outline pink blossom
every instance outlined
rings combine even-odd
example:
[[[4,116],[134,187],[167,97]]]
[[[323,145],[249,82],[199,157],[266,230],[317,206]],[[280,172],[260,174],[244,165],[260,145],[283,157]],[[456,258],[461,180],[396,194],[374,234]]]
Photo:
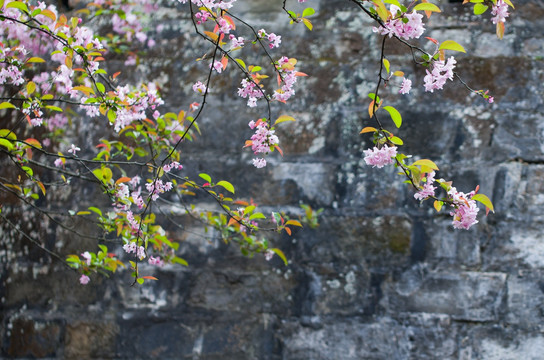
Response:
[[[373,31],[383,35],[387,35],[390,37],[395,36],[407,40],[414,38],[419,38],[425,30],[423,22],[422,24],[423,15],[414,11],[411,13],[400,13],[400,8],[395,5],[391,5],[390,10],[392,17],[385,22],[384,26],[380,26],[379,28],[373,28]]]
[[[214,65],[210,64],[210,69],[213,65],[213,69],[219,73],[221,73],[223,70],[223,64],[219,61],[215,60],[213,64]]]
[[[494,101],[494,97],[490,97],[487,99],[488,103],[493,103]]]
[[[425,91],[432,93],[435,89],[442,89],[447,80],[453,80],[453,70],[455,67],[456,61],[452,56],[445,62],[442,60],[434,61],[432,67],[432,71],[426,70],[427,75],[424,78],[424,83]]]
[[[257,168],[261,168],[265,167],[267,163],[265,159],[263,158],[254,158],[253,161],[253,165]]]
[[[79,280],[80,284],[85,285],[89,283],[90,282],[90,278],[86,275],[82,274]]]
[[[68,150],[69,153],[71,153],[75,156],[76,156],[76,152],[81,150],[81,149],[73,144],[71,144],[71,148],[69,149]]]
[[[142,246],[138,246],[135,242],[131,242],[124,245],[123,248],[127,253],[135,253],[139,260],[143,260],[146,257],[145,252],[145,248]]]
[[[232,34],[231,35],[230,33],[229,38],[231,41],[230,50],[244,46],[244,41],[245,41],[243,37],[238,37],[238,38]]]
[[[59,168],[63,166],[64,164],[63,158],[58,158],[54,161],[54,165]]]
[[[166,172],[170,172],[172,169],[176,169],[180,170],[184,167],[179,163],[180,162],[174,161],[169,164],[163,166],[163,170]]]
[[[273,33],[269,33],[267,37],[269,42],[269,45],[270,49],[271,49],[275,47],[279,47],[279,45],[281,42],[281,36],[279,36]]]
[[[159,179],[153,182],[149,183],[145,185],[147,189],[151,196],[152,201],[156,201],[160,194],[164,193],[172,189],[172,183],[170,182],[163,183],[163,181]]]
[[[436,187],[434,185],[433,187],[435,172],[433,171],[427,175],[425,184],[424,185],[415,195],[414,193],[414,198],[418,200],[423,200],[431,196],[434,196],[435,194]]]
[[[198,93],[201,94],[205,94],[206,92],[206,85],[199,81],[197,81],[193,86],[193,91]]]
[[[372,149],[368,149],[363,151],[365,155],[364,159],[367,165],[372,165],[375,167],[381,168],[386,165],[394,163],[394,158],[397,154],[397,148],[394,146],[390,147],[386,145],[380,148],[376,147]]]
[[[164,266],[164,262],[160,257],[156,257],[150,256],[148,260],[148,263],[151,265],[157,266],[161,267]]]
[[[472,200],[472,196],[475,196],[475,191],[471,191],[470,193],[466,194],[457,191],[455,187],[453,187],[447,192],[453,202],[452,206],[454,207],[454,210],[450,212],[450,215],[453,216],[453,227],[457,229],[469,229],[470,227],[478,222],[476,219],[479,209],[476,204],[476,200]]]
[[[497,24],[499,22],[505,23],[506,19],[509,15],[508,10],[508,5],[502,0],[497,0],[496,4],[492,4],[492,15],[494,15],[491,19],[491,20],[493,24]]]
[[[272,259],[275,253],[272,250],[268,249],[267,249],[264,254],[266,260],[269,261]]]
[[[91,255],[88,251],[85,252],[80,255],[85,259],[86,264],[89,266],[91,265],[92,256]]]
[[[255,155],[262,153],[263,154],[267,154],[272,151],[273,147],[279,143],[279,138],[275,135],[275,131],[268,128],[268,124],[263,121],[258,121],[256,125],[250,121],[249,126],[255,128],[256,128],[255,133],[251,138],[251,146],[253,151]],[[260,160],[258,163],[260,165],[264,163]],[[267,164],[265,161],[263,166]]]
[[[411,89],[412,83],[412,81],[406,78],[403,78],[403,81],[401,87],[399,91],[400,94],[408,94]]]

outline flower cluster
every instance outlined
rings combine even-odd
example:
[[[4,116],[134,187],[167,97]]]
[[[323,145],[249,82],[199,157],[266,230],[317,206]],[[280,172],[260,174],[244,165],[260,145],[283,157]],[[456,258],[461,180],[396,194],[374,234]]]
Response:
[[[475,191],[471,191],[470,193],[466,194],[457,191],[456,187],[451,187],[448,193],[453,203],[454,210],[450,212],[450,215],[453,216],[453,227],[457,229],[468,229],[479,221],[476,219],[479,209],[476,204],[476,201],[471,198],[475,195]]]
[[[268,123],[260,119],[256,122],[254,121],[250,121],[249,126],[252,130],[256,128],[255,133],[251,138],[250,142],[252,150],[255,155],[260,154],[267,154],[273,150],[275,146],[279,143],[278,137],[274,133],[276,132],[273,130],[269,130]],[[253,161],[253,165],[258,168],[266,167],[266,160],[263,158],[255,158]]]
[[[374,27],[373,31],[383,35],[387,35],[390,37],[395,36],[407,40],[414,38],[419,38],[425,30],[424,26],[422,22],[423,15],[414,11],[411,13],[401,13],[400,8],[395,5],[391,5],[390,10],[392,17],[385,22],[384,26],[380,26],[379,28]]]
[[[246,40],[242,37],[237,37],[230,33],[229,38],[231,40],[230,49],[231,50],[245,46],[244,45],[244,41]]]
[[[199,7],[204,7],[210,10],[217,8],[224,10],[231,8],[236,0],[224,1],[226,0],[191,0],[192,3]],[[179,2],[183,4],[187,3],[188,0],[178,0]]]
[[[158,96],[158,90],[155,84],[151,83],[146,85],[141,84],[141,90],[130,89],[128,86],[118,87],[115,93],[119,103],[123,104],[126,103],[130,105],[120,106],[115,113],[114,128],[117,133],[134,121],[146,119],[146,110],[154,110],[165,102]]]
[[[430,92],[434,92],[434,90],[438,90],[442,89],[447,80],[453,80],[453,70],[455,67],[456,61],[453,56],[448,58],[446,62],[442,60],[436,61],[433,62],[433,67],[432,71],[426,70],[427,75],[424,78],[424,83],[425,91]]]
[[[148,262],[151,266],[152,265],[160,267],[164,266],[164,261],[158,256],[156,257],[150,256],[148,260]]]
[[[82,274],[79,280],[80,284],[85,285],[89,283],[90,282],[90,278],[87,275],[83,274]]]
[[[183,167],[179,162],[175,161],[174,161],[169,164],[163,166],[163,170],[166,172],[170,172],[172,169],[176,169],[179,170],[183,169]]]
[[[408,94],[411,89],[412,85],[412,81],[406,78],[403,78],[403,79],[400,90],[399,91],[400,94]]]
[[[372,165],[375,167],[381,168],[387,165],[394,163],[394,159],[397,154],[397,148],[394,146],[389,147],[388,145],[383,145],[381,148],[375,147],[372,149],[368,149],[363,151],[365,155],[364,160],[367,165]]]
[[[130,254],[130,253],[134,253],[139,260],[143,260],[146,256],[145,249],[143,246],[139,246],[134,242],[130,242],[122,246],[123,247],[124,251]]]
[[[428,174],[427,173],[426,181],[422,188],[417,192],[414,194],[414,198],[418,200],[423,200],[431,196],[434,196],[436,188],[437,187],[433,186],[435,174],[435,172],[433,171]]]
[[[266,38],[269,42],[269,48],[272,49],[275,47],[278,48],[281,42],[281,36],[277,35],[274,33],[267,33],[264,29],[260,29],[258,32],[258,36],[263,39]]]
[[[508,10],[508,5],[502,0],[497,0],[496,4],[492,4],[492,13],[493,17],[491,18],[492,24],[496,24],[500,22],[504,23],[509,15]]]
[[[298,76],[293,64],[294,63],[284,56],[278,60],[278,64],[277,69],[279,73],[282,80],[281,83],[281,88],[275,91],[273,95],[273,99],[283,102],[285,102],[293,96],[295,95],[294,85],[295,85]]]
[[[170,182],[163,183],[163,181],[159,179],[158,179],[154,181],[145,185],[147,189],[151,196],[152,201],[156,201],[160,194],[164,193],[172,189],[174,185]]]
[[[256,82],[252,81],[248,79],[243,79],[241,82],[241,88],[238,88],[238,95],[243,98],[248,98],[247,105],[249,107],[256,107],[256,101],[264,96],[264,90],[257,86]]]

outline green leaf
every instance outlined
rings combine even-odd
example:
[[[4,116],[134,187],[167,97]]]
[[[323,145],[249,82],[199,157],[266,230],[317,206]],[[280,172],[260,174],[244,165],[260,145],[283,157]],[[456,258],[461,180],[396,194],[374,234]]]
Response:
[[[8,8],[16,8],[27,13],[29,12],[27,5],[23,2],[19,1],[14,1],[9,3],[5,6],[6,10]]]
[[[175,256],[171,261],[173,262],[171,263],[176,263],[180,264],[184,266],[188,266],[188,265],[187,261],[179,257]]]
[[[420,3],[413,8],[413,10],[417,11],[421,10],[426,11],[437,12],[441,12],[440,8],[434,4],[430,3]]]
[[[13,150],[14,146],[13,145],[10,141],[6,139],[0,138],[0,145],[3,146],[9,150],[9,151]]]
[[[395,5],[400,8],[401,8],[401,5],[398,0],[384,0],[384,3],[387,3]]]
[[[286,266],[288,265],[288,262],[284,254],[280,249],[276,248],[272,248],[268,250],[270,250],[277,254],[283,261]]]
[[[7,102],[2,102],[0,105],[0,110],[3,109],[11,108],[15,109],[17,108],[14,104]]]
[[[280,123],[287,121],[295,121],[295,118],[291,116],[285,115],[281,115],[281,116],[277,118],[273,125],[274,126],[275,126]]]
[[[211,183],[211,178],[208,174],[204,173],[200,173],[199,176],[200,177],[206,181],[206,182]]]
[[[388,139],[394,144],[397,145],[403,145],[403,140],[398,137],[394,136]]]
[[[493,212],[494,212],[494,208],[492,203],[491,201],[486,195],[482,194],[477,194],[473,196],[472,199],[481,203],[487,207],[485,208],[487,208]]]
[[[252,214],[249,218],[249,220],[260,219],[264,219],[266,218],[265,215],[260,212]]]
[[[390,62],[386,59],[384,57],[383,62],[383,63],[387,73],[389,74],[390,70]]]
[[[17,140],[17,138],[14,132],[8,129],[0,129],[0,138],[4,138],[12,140]]]
[[[302,14],[302,17],[305,17],[310,16],[314,14],[315,14],[315,10],[314,9],[310,7],[311,8],[305,8]]]
[[[32,57],[30,58],[25,62],[30,63],[44,63],[45,61],[45,60],[39,57]]]
[[[102,214],[101,210],[95,207],[90,207],[88,208],[89,210],[94,212],[100,216],[102,216]]]
[[[221,186],[227,190],[228,191],[234,194],[235,192],[233,185],[229,182],[222,180],[217,183],[216,186]]]
[[[447,40],[440,44],[439,50],[449,50],[461,52],[466,53],[466,51],[463,46],[452,40]]]
[[[45,108],[53,111],[63,112],[63,109],[59,107],[50,105],[46,105]]]
[[[139,284],[141,285],[144,284],[145,280],[142,278],[137,278],[138,285]]]
[[[29,81],[26,86],[26,88],[28,95],[31,95],[36,89],[36,85],[33,81]]]
[[[238,58],[234,60],[239,64],[239,65],[245,69],[246,69],[246,65],[244,61],[242,59],[238,59]]]
[[[98,82],[96,82],[96,86],[97,90],[101,93],[105,93],[105,87],[102,83]]]
[[[432,161],[428,159],[422,159],[413,163],[412,165],[415,166],[427,167],[433,170],[439,170],[438,166]],[[422,172],[426,172],[428,171],[424,171]]]
[[[400,114],[394,107],[390,106],[384,106],[383,109],[387,111],[390,115],[397,128],[400,128],[402,123],[402,118]]]
[[[33,171],[30,167],[26,166],[22,166],[21,169],[26,172],[29,177],[33,177]]]
[[[486,12],[488,8],[488,6],[483,4],[475,4],[474,7],[474,14],[476,15],[480,15]]]
[[[310,20],[306,19],[307,18],[302,18],[302,20],[305,26],[311,31],[312,31],[313,27],[313,26]]]
[[[109,109],[111,110],[108,110],[107,114],[108,120],[111,122],[109,123],[114,123],[116,118],[116,114],[114,110],[113,109]]]

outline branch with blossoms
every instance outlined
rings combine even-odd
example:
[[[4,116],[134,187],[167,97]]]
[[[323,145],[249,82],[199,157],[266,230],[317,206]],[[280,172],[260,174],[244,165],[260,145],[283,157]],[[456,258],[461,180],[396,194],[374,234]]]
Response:
[[[404,144],[402,140],[385,129],[378,117],[378,109],[386,110],[397,128],[401,128],[402,120],[401,114],[392,106],[384,106],[379,94],[382,81],[386,87],[393,76],[402,77],[399,93],[405,95],[410,93],[412,81],[404,77],[404,71],[391,71],[390,64],[385,55],[385,44],[388,38],[395,38],[409,47],[416,64],[426,67],[426,74],[423,80],[426,93],[441,90],[448,80],[452,81],[456,76],[468,90],[482,97],[491,104],[495,100],[487,91],[471,89],[453,70],[457,62],[453,56],[446,59],[446,51],[466,52],[462,46],[453,40],[446,40],[441,43],[435,39],[427,37],[434,45],[434,51],[430,53],[408,42],[421,37],[425,31],[422,11],[429,17],[434,12],[441,12],[439,7],[425,1],[414,1],[407,8],[396,1],[392,1],[388,11],[383,0],[373,0],[371,8],[365,8],[362,1],[353,0],[363,11],[378,23],[379,27],[374,27],[373,32],[383,35],[377,85],[375,92],[370,94],[369,116],[375,120],[378,127],[365,127],[360,133],[373,133],[373,141],[375,145],[373,149],[364,150],[366,164],[379,168],[392,164],[401,169],[400,174],[406,177],[408,182],[416,191],[413,197],[421,202],[430,199],[434,200],[434,207],[438,213],[445,204],[452,208],[450,214],[453,218],[453,226],[457,229],[468,229],[478,222],[477,217],[478,212],[477,201],[486,206],[486,213],[494,211],[492,202],[486,195],[477,193],[479,187],[468,193],[461,192],[452,186],[452,182],[435,178],[438,167],[434,162],[428,159],[419,160],[409,164],[405,161],[412,157],[398,152],[398,147]],[[492,22],[497,25],[497,35],[502,39],[508,5],[513,6],[509,1],[491,0],[486,2],[492,7]],[[474,13],[478,15],[484,12],[477,9],[487,5],[482,1],[475,1]],[[435,184],[439,185],[446,193],[444,197],[437,197]],[[422,53],[422,61],[415,60],[414,51]]]
[[[80,273],[80,283],[88,284],[93,273],[110,274],[123,267],[130,267],[135,285],[156,279],[140,266],[144,261],[153,266],[172,264],[189,265],[177,253],[180,245],[168,236],[156,215],[174,204],[172,197],[177,196],[178,207],[218,234],[224,242],[236,243],[244,255],[264,254],[267,260],[275,254],[287,263],[285,256],[262,232],[292,233],[294,228],[307,224],[316,227],[318,211],[303,206],[305,215],[296,220],[281,212],[264,215],[254,203],[233,198],[236,188],[227,180],[213,181],[211,175],[202,172],[196,180],[184,176],[183,157],[180,149],[201,134],[198,122],[205,112],[208,97],[212,92],[214,78],[225,75],[229,63],[241,77],[237,94],[252,108],[266,101],[266,118],[247,120],[253,133],[244,145],[254,153],[253,165],[258,168],[266,166],[266,156],[276,151],[282,154],[275,126],[295,120],[292,116],[272,114],[271,102],[286,103],[294,96],[298,78],[307,75],[297,71],[297,59],[272,55],[283,43],[280,35],[254,26],[239,17],[233,9],[236,0],[179,0],[182,6],[187,6],[195,36],[210,44],[208,52],[197,61],[204,64],[205,79],[192,85],[193,91],[201,98],[175,113],[161,111],[164,104],[159,87],[153,82],[122,86],[120,71],[111,75],[101,65],[112,54],[128,46],[129,55],[124,66],[132,66],[139,61],[140,47],[152,48],[154,40],[146,35],[147,13],[156,6],[148,0],[138,0],[138,7],[118,0],[88,4],[79,17],[66,18],[52,5],[32,5],[25,1],[5,0],[0,8],[0,82],[2,88],[0,108],[13,116],[0,130],[0,159],[17,171],[3,179],[0,194],[14,197],[29,209],[39,213],[65,230],[86,237],[56,218],[67,215],[35,204],[77,180],[92,184],[104,196],[82,209],[68,210],[68,216],[92,221],[102,230],[97,251],[89,250],[67,256],[66,262]],[[374,31],[383,37],[376,91],[370,95],[369,116],[378,124],[377,128],[365,127],[361,133],[373,133],[375,147],[365,151],[365,162],[376,167],[395,164],[415,189],[417,200],[433,199],[437,211],[444,205],[451,206],[455,228],[468,228],[476,222],[477,200],[493,211],[492,204],[484,194],[458,192],[449,181],[435,179],[438,165],[426,159],[408,163],[409,156],[397,152],[403,141],[384,127],[381,117],[385,110],[399,129],[402,123],[400,112],[380,99],[381,89],[401,78],[400,94],[409,95],[412,83],[400,70],[393,71],[384,51],[386,41],[393,38],[408,46],[415,62],[426,68],[425,91],[436,92],[456,77],[471,91],[492,102],[492,96],[482,90],[473,90],[454,72],[456,61],[453,55],[446,59],[446,51],[465,51],[457,42],[431,40],[434,50],[429,52],[411,42],[424,34],[423,13],[440,12],[437,6],[422,0],[412,2],[406,8],[396,0],[387,0],[391,5],[388,10],[383,0],[350,0],[378,23]],[[93,150],[76,142],[78,119],[84,114],[87,121],[109,124]],[[474,0],[474,13],[485,12],[490,7],[499,37],[503,35],[509,0]],[[314,26],[309,18],[316,10],[307,7],[299,14],[287,9],[285,0],[281,4],[291,23],[303,23],[310,31]],[[82,23],[103,17],[111,21],[113,34],[101,37]],[[198,191],[217,204],[216,210],[201,210],[189,201]],[[256,45],[263,64],[252,64],[244,57],[248,42]],[[121,246],[125,254],[120,258],[106,246],[106,242]],[[443,198],[435,194],[439,185],[447,193]],[[54,180],[42,182],[53,171]],[[268,82],[275,79],[277,87]],[[16,226],[10,219],[6,224]]]

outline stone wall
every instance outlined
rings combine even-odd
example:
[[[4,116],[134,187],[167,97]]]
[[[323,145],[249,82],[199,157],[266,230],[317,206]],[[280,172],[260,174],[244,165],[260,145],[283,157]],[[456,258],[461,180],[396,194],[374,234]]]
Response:
[[[294,115],[298,122],[282,126],[279,132],[285,158],[272,157],[269,167],[258,171],[250,165],[251,153],[240,148],[251,133],[246,122],[264,115],[264,108],[250,109],[232,96],[240,79],[233,71],[214,82],[215,95],[201,123],[202,136],[185,150],[184,166],[190,175],[206,169],[214,178],[230,179],[241,197],[252,198],[266,209],[284,209],[296,215],[300,201],[324,210],[319,228],[301,230],[275,240],[291,262],[285,267],[279,259],[245,258],[235,249],[212,238],[205,240],[199,226],[181,218],[185,230],[170,227],[171,235],[182,242],[181,254],[191,265],[187,268],[168,266],[154,272],[160,281],[132,288],[128,270],[106,280],[95,276],[87,287],[78,284],[76,274],[34,249],[27,257],[3,255],[1,295],[1,356],[5,358],[256,359],[312,360],[331,359],[540,359],[544,351],[544,280],[544,195],[544,5],[537,1],[517,0],[503,41],[497,41],[489,18],[475,18],[458,2],[440,2],[444,14],[430,18],[428,37],[458,40],[468,51],[467,55],[456,55],[459,74],[475,88],[490,89],[497,103],[490,105],[468,93],[459,82],[448,82],[443,92],[423,93],[423,70],[411,65],[404,48],[391,42],[386,54],[393,67],[403,69],[415,83],[409,97],[390,91],[386,100],[402,111],[404,124],[397,134],[405,140],[405,152],[434,160],[440,167],[439,176],[451,179],[460,191],[469,191],[477,185],[492,198],[497,211],[468,231],[453,230],[447,212],[437,215],[428,204],[419,205],[394,169],[373,169],[362,162],[362,151],[370,145],[368,137],[357,133],[368,124],[368,94],[375,85],[379,39],[368,28],[369,21],[347,0],[311,0],[306,3],[317,9],[312,34],[301,25],[293,27],[270,0],[239,1],[241,15],[284,36],[280,53],[298,58],[303,71],[312,75],[303,81],[292,104],[273,109]],[[189,29],[182,6],[177,13],[168,8],[157,13],[167,30],[158,47],[149,54],[150,66],[135,69],[134,76],[159,80],[174,110],[192,96],[190,87],[200,66],[192,61],[204,53],[202,43],[183,32]],[[50,247],[62,253],[74,252],[85,241],[70,238],[57,229]],[[200,206],[211,206],[204,197]]]

